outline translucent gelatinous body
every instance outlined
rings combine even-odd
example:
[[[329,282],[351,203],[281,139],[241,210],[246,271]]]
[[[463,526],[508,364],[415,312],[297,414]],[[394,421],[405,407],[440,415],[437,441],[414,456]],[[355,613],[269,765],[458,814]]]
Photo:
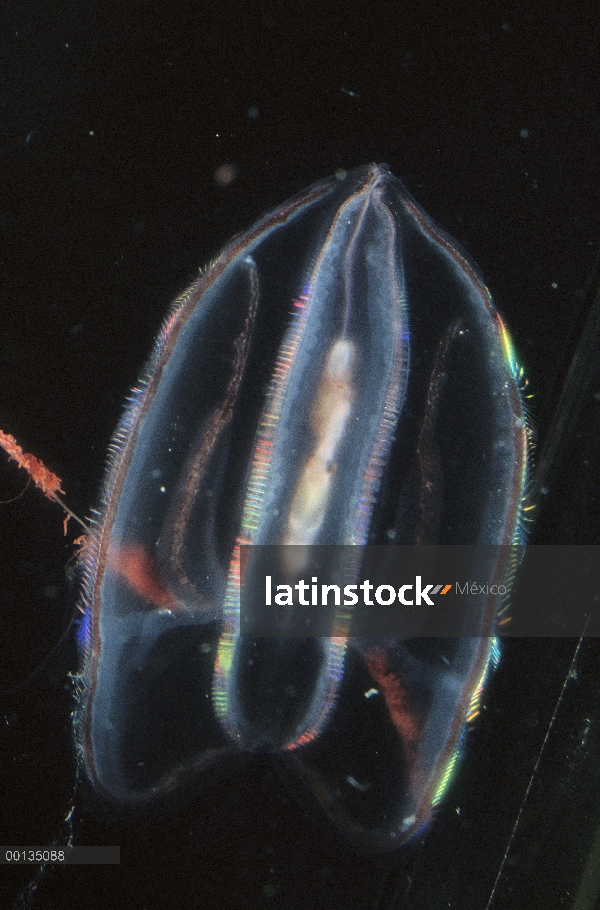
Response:
[[[174,305],[140,385],[134,392],[113,443],[100,516],[86,551],[82,683],[77,730],[86,773],[99,790],[122,803],[148,801],[173,789],[227,756],[250,751],[275,752],[303,781],[338,828],[357,845],[373,850],[394,849],[423,828],[444,788],[457,755],[461,730],[475,707],[493,650],[493,608],[482,637],[419,641],[350,639],[343,631],[329,639],[249,640],[239,635],[240,544],[498,544],[511,543],[517,534],[526,470],[526,430],[511,343],[476,269],[417,205],[387,168],[370,166],[314,185],[237,237]]]

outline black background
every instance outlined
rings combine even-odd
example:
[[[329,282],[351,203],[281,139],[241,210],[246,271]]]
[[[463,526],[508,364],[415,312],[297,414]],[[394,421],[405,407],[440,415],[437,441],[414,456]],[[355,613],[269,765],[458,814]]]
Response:
[[[597,542],[598,387],[590,390],[596,407],[579,414],[584,391],[573,391],[561,410],[578,416],[568,433],[559,421],[553,457],[563,465],[558,483],[543,455],[559,399],[596,292],[600,226],[599,26],[596,4],[365,2],[361,4],[88,2],[18,0],[0,8],[0,425],[62,476],[70,508],[86,516],[97,500],[108,444],[129,389],[136,381],[170,301],[234,233],[317,178],[374,160],[387,162],[421,204],[477,261],[510,328],[533,395],[529,405],[545,472],[534,537],[540,542]],[[33,907],[465,908],[594,906],[599,894],[600,751],[597,642],[509,642],[478,719],[466,737],[464,762],[429,834],[422,843],[379,865],[336,844],[288,794],[269,763],[258,761],[159,818],[107,818],[75,792],[75,842],[121,845],[121,866],[52,870],[30,892]],[[73,798],[75,771],[70,729],[71,689],[67,674],[76,667],[76,652],[69,641],[24,685],[67,623],[74,604],[64,568],[74,549],[62,534],[60,510],[30,490],[12,504],[0,505],[0,737],[0,842],[47,845],[66,836],[65,816]],[[10,907],[36,870],[1,868],[1,900]],[[13,465],[0,467],[0,499],[9,500],[25,483]],[[233,163],[238,177],[226,188],[215,182],[216,168]]]

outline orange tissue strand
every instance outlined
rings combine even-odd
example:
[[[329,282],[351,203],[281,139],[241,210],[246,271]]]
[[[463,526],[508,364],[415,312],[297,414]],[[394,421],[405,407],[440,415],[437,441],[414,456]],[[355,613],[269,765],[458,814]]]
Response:
[[[129,586],[138,595],[158,607],[174,608],[177,602],[172,592],[163,584],[154,561],[141,544],[120,547],[111,547],[109,552],[108,563],[111,569],[117,573]]]
[[[388,658],[383,649],[374,649],[366,652],[365,661],[368,669],[373,679],[379,688],[384,700],[391,720],[400,735],[409,769],[414,770],[421,736],[420,726],[411,709],[406,689],[400,677],[394,672],[390,666]]]
[[[10,460],[14,460],[19,466],[25,470],[38,488],[50,499],[54,500],[59,493],[65,494],[61,487],[62,480],[47,468],[42,461],[30,454],[24,452],[13,436],[0,430],[0,445],[8,455]]]

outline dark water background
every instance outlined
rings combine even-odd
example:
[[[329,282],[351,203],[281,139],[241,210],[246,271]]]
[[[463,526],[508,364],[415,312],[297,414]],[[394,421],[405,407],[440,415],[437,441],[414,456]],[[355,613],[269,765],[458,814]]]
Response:
[[[599,16],[595,3],[376,2],[359,4],[91,2],[4,2],[0,14],[0,423],[61,475],[71,508],[86,516],[97,499],[109,439],[172,299],[229,238],[265,211],[324,175],[373,160],[387,162],[421,204],[475,258],[509,327],[533,393],[529,408],[537,430],[536,543],[598,543],[599,410],[598,311],[600,212]],[[260,760],[159,818],[107,818],[75,794],[75,843],[121,845],[121,864],[52,870],[33,891],[33,908],[224,907],[382,910],[595,907],[600,891],[600,647],[597,641],[520,641],[504,643],[502,661],[466,742],[465,759],[428,836],[384,865],[331,843],[310,812],[298,807],[268,762]],[[67,644],[25,688],[0,698],[0,843],[48,845],[65,834],[75,772],[70,730],[71,690],[67,674],[76,667],[75,650]],[[73,604],[64,568],[74,549],[62,535],[60,512],[29,491],[15,503],[0,506],[0,684],[5,691],[25,679],[60,635]],[[37,870],[0,869],[0,906],[11,906]],[[0,499],[9,499],[22,489],[23,477],[0,465]],[[214,175],[223,164],[234,164],[236,178],[226,187]]]

